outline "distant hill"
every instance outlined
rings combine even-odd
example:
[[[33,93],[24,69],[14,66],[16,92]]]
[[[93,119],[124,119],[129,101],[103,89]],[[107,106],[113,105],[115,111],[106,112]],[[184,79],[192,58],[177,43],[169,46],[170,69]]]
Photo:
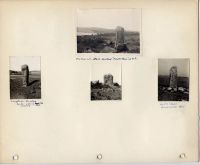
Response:
[[[21,75],[22,73],[23,72],[19,71],[10,70],[10,75]]]
[[[38,75],[42,73],[39,71],[30,71],[29,73],[32,75]]]
[[[160,86],[164,86],[165,87],[169,86],[169,76],[161,75],[159,75],[158,78],[158,85]],[[182,77],[178,76],[178,86],[180,87],[189,88],[189,78],[187,77]]]
[[[23,72],[19,71],[10,70],[10,75],[22,75],[22,73]],[[40,71],[30,71],[29,74],[33,75],[37,75],[40,74]]]
[[[105,33],[103,34],[108,33],[115,33],[115,29],[108,29],[104,28],[92,27],[77,27],[77,32],[79,33],[83,33],[96,34],[100,34]],[[135,32],[133,31],[126,31],[126,30],[125,28],[125,32]]]
[[[77,30],[77,32],[86,33],[94,33],[98,34],[99,33],[114,33],[115,32],[114,29],[99,28],[95,27],[78,27]]]

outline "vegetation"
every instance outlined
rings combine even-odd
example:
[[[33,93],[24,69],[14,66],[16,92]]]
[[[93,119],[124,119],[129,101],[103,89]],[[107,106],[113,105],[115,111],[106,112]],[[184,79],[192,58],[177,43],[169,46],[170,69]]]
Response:
[[[112,86],[101,83],[98,81],[94,82],[91,82],[91,100],[121,100],[121,87],[118,83],[114,83]]]
[[[10,74],[10,98],[13,99],[40,99],[41,97],[41,81],[40,74],[30,74],[29,79],[29,83],[27,87],[23,87],[22,84],[22,75],[15,74],[17,75]]]
[[[169,88],[169,76],[159,76],[158,79],[158,100],[161,101],[188,101],[189,99],[189,78],[185,77],[178,77],[178,81],[177,83],[178,87],[177,91],[175,91]]]
[[[115,50],[115,37],[116,39],[115,33],[104,33],[106,34],[88,35],[77,36],[77,52],[80,53],[118,53],[119,51]],[[140,34],[137,32],[125,32],[125,39],[126,49],[122,50],[119,52],[130,53],[140,53]]]

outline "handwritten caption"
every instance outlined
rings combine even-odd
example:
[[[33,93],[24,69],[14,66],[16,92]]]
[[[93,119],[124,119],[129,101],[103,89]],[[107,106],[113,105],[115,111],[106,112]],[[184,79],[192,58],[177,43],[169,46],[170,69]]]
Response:
[[[44,103],[42,101],[38,100],[12,100],[10,101],[14,103],[18,106],[23,107],[37,107],[42,105]]]
[[[178,109],[185,108],[185,105],[181,103],[173,102],[163,102],[165,103],[160,103],[160,107],[164,109]]]
[[[92,57],[94,58],[88,57],[89,58],[85,57],[77,57],[76,60],[83,60],[88,61],[86,60],[100,61],[98,60],[107,61],[113,61],[111,60],[117,61],[122,60],[126,61],[135,60],[138,58],[134,57],[104,57],[106,58],[102,57]]]

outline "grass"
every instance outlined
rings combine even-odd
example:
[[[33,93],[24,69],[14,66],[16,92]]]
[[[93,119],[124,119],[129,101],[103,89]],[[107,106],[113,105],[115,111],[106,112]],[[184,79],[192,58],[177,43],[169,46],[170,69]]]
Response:
[[[110,86],[104,84],[94,85],[96,84],[91,84],[91,100],[121,100],[121,87],[120,85],[116,85]]]
[[[184,88],[184,91],[178,91],[180,90],[174,91],[170,91],[166,89],[169,87],[169,76],[158,76],[158,100],[161,101],[189,101],[189,78],[187,77],[178,77],[178,79],[177,86],[180,87]]]
[[[104,33],[106,34],[90,35],[77,36],[77,52],[80,53],[119,53],[121,52],[116,52],[115,47],[115,37],[116,39],[115,33]],[[125,32],[125,42],[128,49],[123,53],[140,53],[140,34],[137,32]]]
[[[41,78],[40,74],[29,75],[29,85],[27,87],[23,87],[22,84],[22,75],[10,75],[10,99],[40,99],[41,97]]]

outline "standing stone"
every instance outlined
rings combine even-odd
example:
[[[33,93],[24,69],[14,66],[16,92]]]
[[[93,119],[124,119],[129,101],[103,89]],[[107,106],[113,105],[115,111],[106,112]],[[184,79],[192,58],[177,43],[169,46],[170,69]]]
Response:
[[[120,52],[127,51],[127,47],[125,43],[124,34],[124,28],[119,26],[117,26],[116,30],[116,34],[115,49],[118,51],[116,52]]]
[[[108,75],[104,75],[104,84],[111,86],[113,85],[113,76],[110,74],[106,74]]]
[[[115,47],[116,47],[121,44],[124,44],[124,28],[119,26],[116,28],[116,38]]]
[[[177,68],[178,67],[174,66],[170,68],[170,86],[171,88],[176,90],[177,88]]]
[[[24,64],[26,65],[22,65],[21,67],[22,75],[22,83],[23,87],[27,87],[29,83],[29,69],[28,65]]]

